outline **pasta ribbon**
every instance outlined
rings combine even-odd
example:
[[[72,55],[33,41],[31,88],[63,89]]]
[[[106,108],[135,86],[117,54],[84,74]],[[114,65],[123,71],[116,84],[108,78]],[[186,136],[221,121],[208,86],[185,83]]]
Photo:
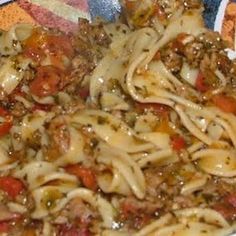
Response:
[[[71,121],[75,123],[83,125],[88,127],[91,126],[94,131],[101,139],[105,141],[110,145],[126,152],[131,153],[143,151],[151,148],[153,146],[149,143],[146,143],[139,139],[133,130],[127,126],[124,122],[108,113],[98,110],[88,110],[78,113],[72,117]]]

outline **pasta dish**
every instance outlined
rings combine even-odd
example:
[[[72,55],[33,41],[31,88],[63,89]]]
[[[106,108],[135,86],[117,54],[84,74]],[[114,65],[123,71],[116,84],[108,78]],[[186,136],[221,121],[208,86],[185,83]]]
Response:
[[[203,5],[199,0],[146,0],[140,1],[124,0],[122,16],[113,23],[96,22],[92,24],[80,19],[76,34],[66,34],[59,31],[26,24],[17,24],[9,30],[0,32],[0,218],[0,235],[49,236],[226,236],[236,231],[236,62],[228,59],[225,49],[228,45],[218,34],[205,28],[202,17]]]

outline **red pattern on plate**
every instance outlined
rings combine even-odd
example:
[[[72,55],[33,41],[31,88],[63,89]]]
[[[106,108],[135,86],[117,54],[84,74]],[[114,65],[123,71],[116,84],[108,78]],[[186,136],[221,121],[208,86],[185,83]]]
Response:
[[[25,10],[36,22],[44,26],[51,28],[57,28],[67,33],[76,31],[78,29],[78,25],[77,24],[57,15],[50,11],[44,8],[37,5],[31,3],[26,0],[19,0],[17,1],[19,5],[19,6]],[[65,3],[77,9],[79,9],[84,12],[88,12],[88,5],[87,0],[61,0]]]
[[[89,12],[89,6],[87,0],[62,0],[63,2],[75,8],[77,8],[85,12]]]

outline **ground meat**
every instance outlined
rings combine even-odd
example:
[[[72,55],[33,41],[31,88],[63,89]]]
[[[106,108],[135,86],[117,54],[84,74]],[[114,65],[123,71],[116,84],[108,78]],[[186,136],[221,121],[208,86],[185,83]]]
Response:
[[[149,221],[154,215],[158,214],[159,208],[160,210],[160,204],[159,206],[158,201],[155,201],[155,203],[149,202],[151,201],[140,201],[133,197],[128,197],[130,198],[121,199],[120,206],[121,212],[118,220],[122,222],[130,228],[134,228],[139,229],[149,222]]]
[[[12,104],[11,109],[11,114],[16,117],[20,117],[24,116],[27,112],[27,110],[24,105],[20,102],[16,102]]]
[[[41,141],[40,143],[41,138],[41,134],[38,130],[34,132],[32,136],[32,138],[31,136],[28,140],[27,138],[26,145],[28,145],[30,147],[35,150],[39,150],[41,147]]]
[[[219,70],[223,72],[224,74],[228,74],[231,70],[232,66],[232,63],[230,59],[224,54],[217,54],[217,63]]]
[[[79,24],[80,30],[75,39],[74,42],[77,54],[77,56],[72,59],[72,65],[71,72],[69,76],[71,83],[66,87],[65,91],[73,95],[75,94],[78,95],[78,91],[80,90],[81,84],[84,78],[84,76],[90,74],[93,70],[98,62],[102,57],[101,48],[107,47],[111,42],[104,29],[102,23],[91,25],[87,20],[81,19]]]
[[[85,75],[89,74],[93,69],[95,65],[94,64],[94,63],[90,61],[83,55],[77,55],[72,61],[72,68],[73,68],[72,72],[70,76],[72,79],[72,80],[76,79],[78,83],[78,80],[82,80],[83,79]]]
[[[110,38],[109,37],[106,33],[103,26],[104,25],[103,23],[99,23],[91,25],[87,20],[81,19],[79,23],[80,27],[80,33],[83,38],[89,38],[91,43],[91,39],[95,43],[100,46],[107,47],[111,42]]]
[[[179,196],[174,197],[173,202],[174,204],[172,206],[173,209],[178,209],[189,208],[197,206],[197,204],[195,202],[195,198],[190,195],[188,196],[179,195]]]
[[[153,197],[157,197],[158,196],[157,193],[157,189],[159,188],[160,184],[162,184],[164,180],[161,173],[158,173],[157,175],[157,171],[155,169],[151,169],[147,171],[145,171],[145,177],[148,181],[147,190],[147,194]]]
[[[208,70],[215,71],[217,68],[217,55],[215,54],[205,54],[201,62],[200,67],[201,71]]]
[[[45,155],[46,159],[50,161],[55,160],[63,154],[66,153],[69,148],[70,140],[70,135],[65,121],[63,117],[56,117],[50,124],[48,128],[47,126],[48,136],[49,134],[50,145],[46,148],[45,153],[46,151]]]
[[[77,54],[78,55],[85,57],[89,62],[93,62],[96,61],[96,57],[101,56],[99,55],[101,54],[97,55],[98,54],[94,47],[95,47],[95,44],[92,43],[88,37],[89,36],[84,37],[83,34],[78,34],[75,40],[75,46]]]
[[[76,219],[80,221],[84,226],[88,226],[91,223],[92,219],[98,217],[98,213],[86,205],[81,199],[77,198],[75,199],[74,199],[69,203],[67,207],[68,211],[68,217],[70,220],[74,220]]]
[[[231,65],[230,73],[229,84],[228,83],[229,90],[233,90],[236,94],[236,64],[234,61]]]
[[[162,9],[164,9],[166,14],[169,16],[173,14],[174,14],[175,10],[178,9],[179,6],[182,5],[182,2],[178,0],[159,0],[157,1],[158,5],[162,7]]]
[[[92,32],[93,34],[93,38],[98,45],[108,47],[108,46],[111,42],[110,38],[109,37],[106,33],[104,29],[103,24],[100,24],[98,25],[94,28]]]
[[[205,53],[204,57],[200,63],[200,69],[202,74],[205,79],[205,83],[211,87],[212,88],[217,88],[219,84],[220,81],[219,80],[215,74],[215,70],[217,69],[217,58],[215,54],[210,55],[206,54]]]
[[[205,33],[204,33],[198,37],[198,40],[203,43],[206,50],[211,51],[218,51],[224,49],[226,45],[224,43],[221,38],[220,34],[218,32],[208,31]]]
[[[172,50],[170,49],[163,49],[161,53],[161,58],[167,68],[168,69],[173,73],[177,73],[181,70],[183,62],[182,56],[179,55]]]
[[[124,205],[128,205],[134,207],[136,211],[141,211],[139,212],[145,211],[145,213],[150,214],[154,214],[156,210],[160,208],[161,205],[156,201],[155,203],[152,203],[148,201],[140,201],[133,197],[127,197],[122,203],[124,208]]]
[[[196,41],[194,41],[192,42],[187,44],[184,48],[184,55],[186,58],[188,63],[193,66],[196,67],[199,65],[201,59],[203,58],[204,52],[203,44]]]

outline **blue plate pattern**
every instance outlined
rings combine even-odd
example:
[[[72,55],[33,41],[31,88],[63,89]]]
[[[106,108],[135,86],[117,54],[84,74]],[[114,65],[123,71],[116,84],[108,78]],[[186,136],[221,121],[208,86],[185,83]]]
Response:
[[[92,18],[100,17],[107,20],[114,20],[115,16],[120,12],[121,8],[118,0],[89,0],[90,11],[91,13]],[[205,22],[207,26],[208,27],[212,29],[214,28],[214,23],[218,10],[221,0],[203,0],[205,9],[203,16],[204,16]]]
[[[205,10],[203,14],[205,20],[206,26],[212,29],[214,28],[214,24],[218,10],[221,0],[203,0],[204,4]]]
[[[121,8],[121,7],[118,0],[89,0],[88,2],[89,4],[90,12],[92,19],[95,19],[96,17],[100,17],[103,19],[110,21],[114,20],[116,15],[120,12]]]

